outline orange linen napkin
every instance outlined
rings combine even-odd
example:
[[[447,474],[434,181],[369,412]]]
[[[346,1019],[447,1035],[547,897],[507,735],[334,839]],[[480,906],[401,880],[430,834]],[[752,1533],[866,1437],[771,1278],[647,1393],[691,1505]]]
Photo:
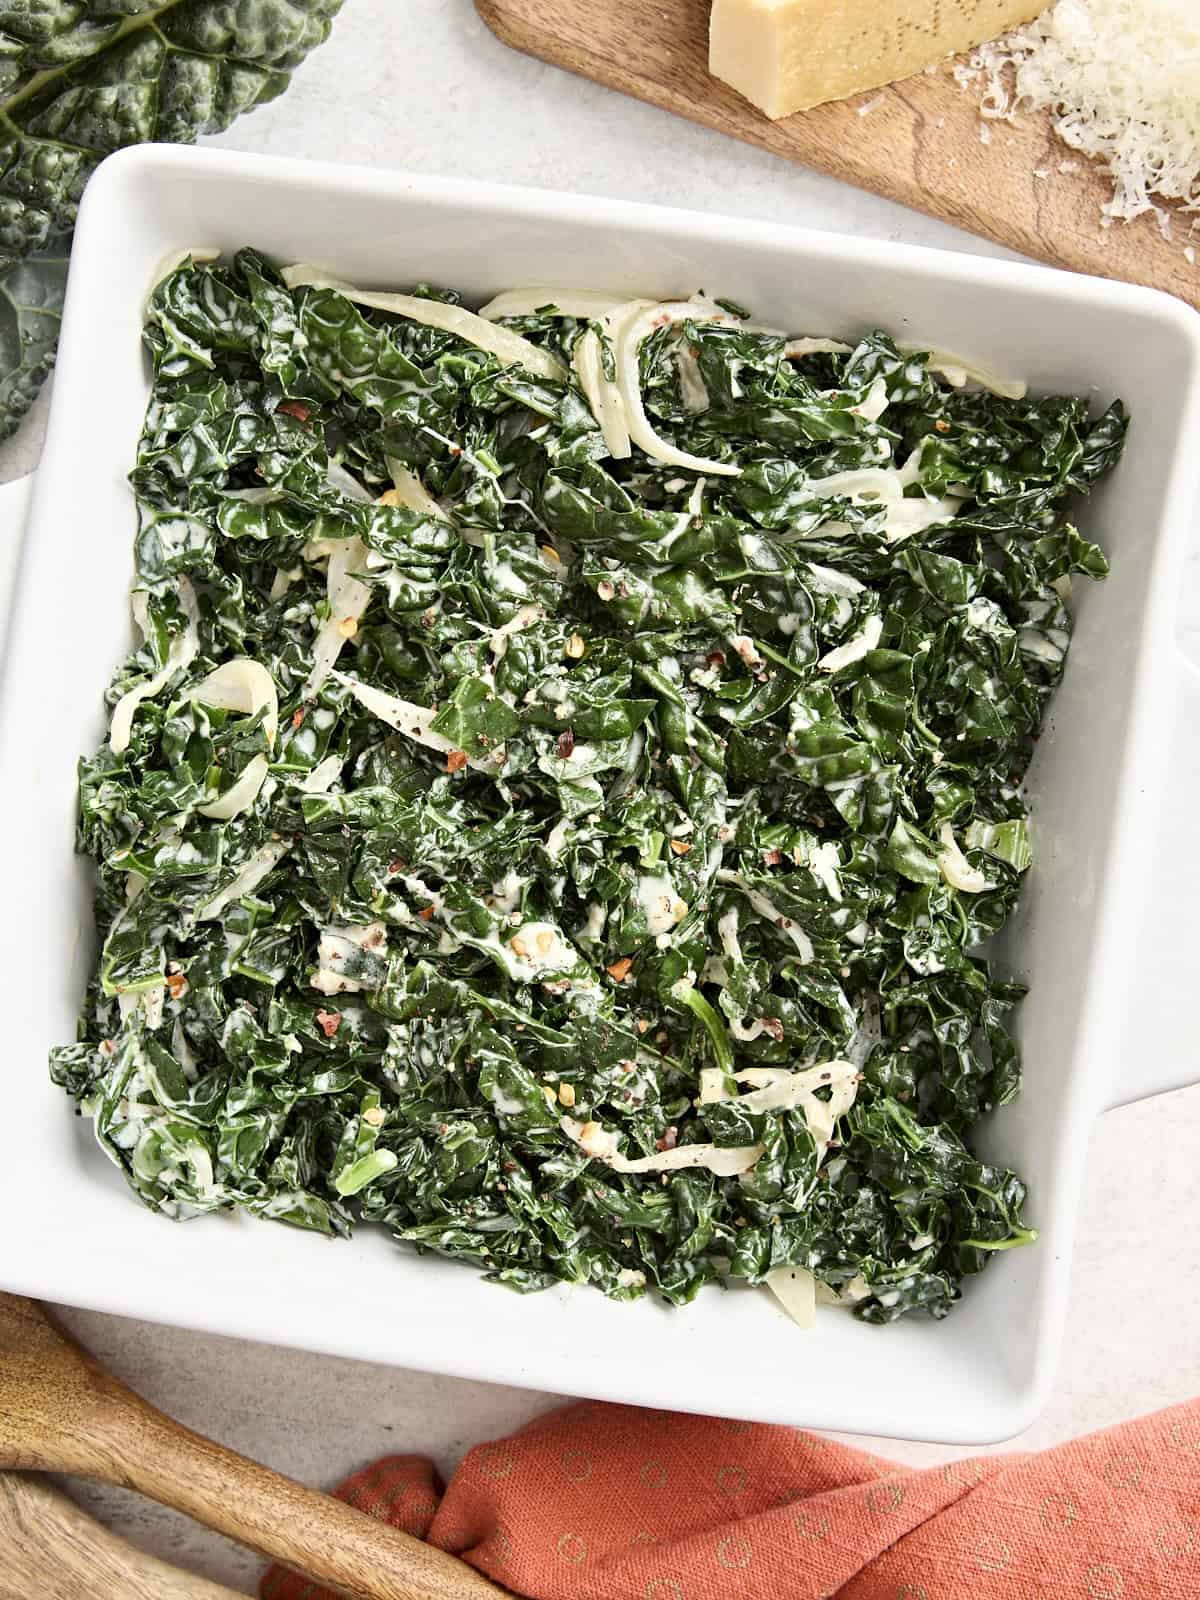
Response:
[[[1042,1452],[986,1456],[925,1470],[909,1470],[807,1432],[597,1403],[573,1405],[544,1416],[511,1437],[472,1449],[442,1492],[429,1462],[416,1456],[389,1456],[355,1475],[336,1492],[347,1502],[463,1558],[516,1595],[548,1600],[883,1600],[1019,1600],[1051,1594],[1090,1600],[1193,1600],[1200,1595],[1200,1400]],[[260,1585],[262,1600],[325,1600],[326,1592],[274,1567]]]

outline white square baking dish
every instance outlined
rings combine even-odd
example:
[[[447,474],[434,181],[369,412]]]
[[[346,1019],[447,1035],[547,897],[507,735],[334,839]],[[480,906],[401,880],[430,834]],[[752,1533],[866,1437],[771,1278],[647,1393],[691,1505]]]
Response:
[[[1175,611],[1194,508],[1200,429],[1200,319],[1172,299],[1142,289],[1035,268],[628,203],[222,153],[141,147],[105,162],[81,206],[49,432],[16,577],[0,704],[0,825],[5,847],[5,1160],[0,1166],[0,1281],[6,1288],[101,1309],[416,1368],[652,1405],[958,1443],[982,1443],[1017,1432],[1033,1418],[1051,1384],[1065,1308],[1073,1225],[1090,1122],[1102,1107],[1200,1077],[1195,1030],[1186,1026],[1189,907],[1200,884],[1186,807],[1200,784],[1200,689],[1175,640]],[[552,282],[678,296],[702,287],[744,303],[766,322],[846,337],[878,326],[962,352],[1034,386],[1123,396],[1134,417],[1126,459],[1085,509],[1086,528],[1112,555],[1111,580],[1081,587],[1076,645],[1032,774],[1038,861],[1005,958],[1034,984],[1018,1021],[1026,1058],[1025,1094],[983,1132],[983,1145],[1026,1175],[1040,1243],[999,1257],[948,1320],[868,1327],[834,1311],[800,1334],[762,1294],[705,1292],[691,1308],[615,1304],[586,1289],[516,1297],[439,1258],[418,1259],[367,1228],[348,1243],[224,1216],[175,1226],[139,1207],[46,1074],[48,1046],[70,1038],[91,955],[89,869],[73,855],[76,757],[103,737],[102,685],[128,646],[133,503],[126,485],[148,388],[139,336],[144,292],[162,258],[189,246],[235,247],[247,242],[280,259],[308,258],[362,285],[441,281],[481,298],[512,284]]]

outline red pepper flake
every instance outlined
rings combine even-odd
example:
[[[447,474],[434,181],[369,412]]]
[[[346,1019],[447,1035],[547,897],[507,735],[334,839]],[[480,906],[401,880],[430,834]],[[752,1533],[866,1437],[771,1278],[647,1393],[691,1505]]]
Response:
[[[466,751],[456,749],[448,752],[446,758],[446,771],[452,774],[461,770],[468,764],[469,757]]]
[[[619,983],[623,981],[628,974],[633,964],[631,957],[621,957],[605,969],[614,980]]]
[[[705,660],[706,665],[712,668],[717,668],[726,664],[726,657],[724,653],[720,651],[713,651],[706,655]]]
[[[567,760],[575,751],[576,741],[573,730],[569,728],[564,730],[559,734],[557,742],[557,752],[559,759]]]
[[[431,905],[424,908],[417,913],[419,919],[426,921],[430,921],[433,917],[435,912],[435,907]]]
[[[289,399],[281,402],[276,409],[277,414],[283,414],[291,416],[301,423],[307,423],[311,415],[311,407],[298,400]]]
[[[765,1017],[760,1019],[764,1031],[777,1042],[781,1042],[784,1035],[783,1025],[781,1019],[773,1017]]]
[[[950,431],[950,424],[944,419],[939,418],[934,422],[934,429],[940,433],[946,433]]]
[[[777,849],[771,849],[763,852],[763,860],[765,865],[770,866],[776,866],[782,864],[783,858],[782,852]]]
[[[316,1013],[316,1020],[328,1040],[335,1036],[342,1021],[342,1013],[328,1012],[321,1010]]]
[[[187,980],[182,972],[171,972],[166,975],[165,982],[172,999],[178,999],[186,992],[188,985]]]
[[[656,1142],[655,1150],[662,1152],[674,1149],[677,1143],[677,1127],[671,1124]]]
[[[301,706],[293,713],[291,721],[293,729],[299,729],[305,719],[307,712],[307,707]]]
[[[691,844],[685,840],[675,839],[669,840],[669,847],[672,853],[680,857],[685,856],[690,853],[691,848]]]

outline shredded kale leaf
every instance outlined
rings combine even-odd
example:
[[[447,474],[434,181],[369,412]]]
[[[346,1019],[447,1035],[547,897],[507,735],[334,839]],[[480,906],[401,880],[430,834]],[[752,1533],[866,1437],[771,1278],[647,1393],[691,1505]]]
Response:
[[[51,1068],[144,1203],[175,1218],[232,1207],[338,1235],[362,1218],[523,1291],[564,1280],[683,1304],[702,1288],[800,1267],[868,1322],[946,1312],[994,1252],[1031,1240],[1020,1178],[974,1153],[975,1124],[1019,1091],[1010,1013],[1023,991],[979,953],[1010,916],[1032,858],[1021,782],[1068,650],[1072,577],[1103,578],[1106,558],[1069,520],[1072,502],[1117,463],[1127,425],[1119,402],[1098,416],[1077,396],[1011,399],[941,380],[938,363],[875,332],[855,346],[802,352],[705,301],[655,328],[636,351],[645,416],[661,439],[726,471],[680,470],[637,448],[614,460],[570,361],[591,331],[610,379],[619,365],[603,326],[544,307],[498,323],[558,359],[537,372],[449,332],[318,287],[290,287],[260,254],[183,265],[154,290],[145,330],[154,383],[132,480],[139,508],[134,605],[144,639],[111,682],[112,739],[80,766],[79,848],[96,862],[100,954],[76,1044],[54,1050]],[[455,295],[418,287],[444,310]]]
[[[147,141],[186,143],[227,128],[238,115],[276,97],[287,87],[292,72],[326,36],[341,0],[0,0],[0,410],[0,440],[12,433],[53,365],[72,229],[83,188],[101,159],[120,148]]]

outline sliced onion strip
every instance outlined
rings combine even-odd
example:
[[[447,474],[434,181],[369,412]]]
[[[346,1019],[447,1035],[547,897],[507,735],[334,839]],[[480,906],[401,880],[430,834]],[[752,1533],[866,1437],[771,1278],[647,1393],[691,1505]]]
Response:
[[[252,757],[231,787],[214,801],[197,807],[198,814],[217,820],[229,820],[251,807],[256,799],[268,772],[268,762],[266,756],[260,753]]]
[[[121,753],[129,746],[135,709],[143,700],[155,697],[175,674],[189,665],[199,651],[198,606],[195,591],[189,579],[183,577],[179,582],[178,598],[185,617],[185,628],[172,640],[164,666],[150,678],[123,695],[114,708],[110,722],[109,743],[114,753]],[[144,603],[140,611],[135,597],[133,608],[135,617],[146,633]]]
[[[577,379],[603,435],[610,457],[619,460],[628,459],[631,453],[631,444],[624,406],[618,384],[604,372],[603,348],[607,342],[615,361],[623,326],[639,313],[653,306],[655,302],[644,299],[634,299],[622,303],[597,319],[598,326],[586,329],[575,345],[572,363]]]
[[[545,287],[514,288],[500,293],[479,309],[478,316],[487,321],[508,317],[519,317],[540,314],[585,320],[598,318],[622,304],[627,297],[598,290]]]
[[[263,726],[269,747],[274,747],[278,728],[278,695],[272,675],[260,662],[249,657],[237,657],[224,662],[188,691],[187,698],[218,708],[252,716],[264,711]]]
[[[544,378],[562,381],[566,376],[565,369],[557,357],[516,334],[459,306],[422,297],[395,293],[363,291],[308,264],[297,264],[282,270],[281,277],[288,288],[308,287],[335,291],[354,303],[393,314],[447,332],[509,364],[517,364]]]
[[[1006,379],[983,367],[944,349],[907,341],[896,345],[898,349],[907,355],[925,355],[927,370],[944,378],[951,387],[962,388],[970,382],[1002,398],[1017,400],[1024,398],[1027,392],[1027,385],[1024,381]]]
[[[436,711],[392,695],[334,670],[330,675],[349,690],[353,696],[365,709],[399,733],[425,747],[441,753],[449,753],[457,748],[452,741],[431,729]],[[486,762],[470,758],[467,763],[472,769],[485,772],[492,770]]]
[[[418,476],[397,459],[387,456],[385,460],[394,488],[380,496],[379,504],[401,506],[432,519],[447,522],[451,520],[440,505],[425,489]]]
[[[302,691],[305,700],[313,699],[332,669],[345,643],[357,631],[357,623],[370,603],[372,588],[353,575],[352,569],[365,569],[369,552],[361,539],[353,537],[336,541],[330,554],[327,572],[327,597],[329,614],[319,628],[313,647],[313,663]]]
[[[563,1132],[587,1154],[618,1172],[634,1174],[674,1171],[690,1168],[703,1168],[720,1177],[736,1176],[751,1169],[762,1155],[764,1146],[722,1147],[706,1143],[679,1146],[640,1158],[626,1158],[617,1147],[617,1136],[595,1123],[582,1123],[565,1116],[559,1120]]]
[[[650,457],[667,465],[701,473],[725,476],[739,476],[741,469],[734,464],[695,456],[672,445],[658,435],[645,412],[640,386],[639,355],[641,343],[660,328],[688,321],[738,325],[740,320],[729,313],[694,302],[664,302],[641,310],[622,326],[617,349],[617,379],[630,439]]]

